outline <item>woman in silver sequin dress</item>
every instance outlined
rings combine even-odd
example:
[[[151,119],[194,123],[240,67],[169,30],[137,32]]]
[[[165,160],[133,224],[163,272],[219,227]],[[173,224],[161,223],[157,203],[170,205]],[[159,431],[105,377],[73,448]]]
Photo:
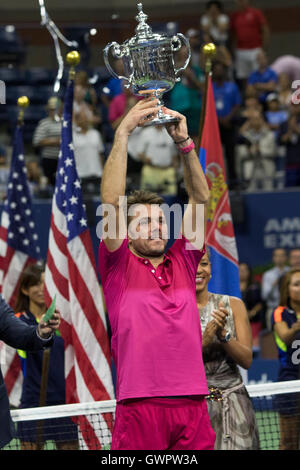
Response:
[[[246,309],[243,302],[237,298],[208,292],[208,283],[211,276],[211,267],[208,253],[206,253],[201,260],[198,268],[196,280],[196,292],[202,332],[203,356],[208,386],[213,392],[207,401],[211,424],[216,434],[215,450],[252,450],[259,449],[259,439],[254,410],[247,391],[244,385],[238,366],[248,369],[252,361],[252,341],[251,330]]]

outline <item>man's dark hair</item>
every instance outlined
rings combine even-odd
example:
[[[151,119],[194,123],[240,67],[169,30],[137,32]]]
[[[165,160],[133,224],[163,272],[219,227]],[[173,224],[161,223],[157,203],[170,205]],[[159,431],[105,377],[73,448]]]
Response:
[[[217,1],[211,0],[206,3],[206,7],[205,5],[206,10],[209,10],[212,6],[216,6],[222,13],[224,9],[222,2],[215,0]]]
[[[131,192],[127,198],[127,214],[128,214],[130,207],[136,204],[160,205],[165,202],[163,198],[157,194],[153,192],[144,190],[136,190],[132,192]],[[130,217],[128,217],[128,224],[130,221]]]

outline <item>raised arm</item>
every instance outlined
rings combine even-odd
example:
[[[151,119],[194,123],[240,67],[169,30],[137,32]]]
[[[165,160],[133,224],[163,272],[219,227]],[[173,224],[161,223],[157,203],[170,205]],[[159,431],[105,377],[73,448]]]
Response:
[[[168,125],[167,130],[173,140],[177,145],[184,167],[184,183],[189,198],[188,202],[188,206],[184,214],[182,226],[182,234],[198,249],[202,249],[204,240],[205,230],[205,206],[209,199],[209,188],[198,157],[194,147],[192,139],[189,138],[188,130],[185,116],[172,110],[166,109],[167,113],[172,115],[178,117],[179,121],[178,123]]]
[[[126,187],[127,161],[127,153],[128,139],[133,130],[138,126],[142,126],[158,114],[158,108],[157,106],[158,100],[150,98],[139,101],[126,115],[117,128],[112,149],[104,167],[101,183],[101,200],[104,211],[103,215],[109,224],[113,223],[116,229],[116,236],[111,232],[107,233],[107,227],[103,226],[103,230],[106,229],[103,234],[103,240],[108,250],[113,251],[119,248],[126,235],[127,231],[126,222],[121,201],[125,195]],[[105,207],[104,205],[110,205]]]

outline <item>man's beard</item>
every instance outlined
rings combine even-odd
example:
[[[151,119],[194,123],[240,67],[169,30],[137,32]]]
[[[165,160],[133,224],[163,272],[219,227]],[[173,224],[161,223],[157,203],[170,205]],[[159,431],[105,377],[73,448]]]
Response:
[[[164,243],[162,248],[157,249],[153,249],[146,247],[139,248],[132,245],[132,247],[137,254],[143,257],[146,257],[150,258],[150,257],[154,258],[158,257],[157,258],[161,257],[164,253],[165,251],[166,243]]]

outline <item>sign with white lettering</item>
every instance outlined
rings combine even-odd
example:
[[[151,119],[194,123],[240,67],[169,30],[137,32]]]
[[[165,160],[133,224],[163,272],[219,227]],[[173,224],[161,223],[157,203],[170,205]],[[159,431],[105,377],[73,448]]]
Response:
[[[300,247],[300,191],[294,191],[246,194],[244,198],[244,208],[245,212],[244,223],[235,226],[235,231],[239,256],[239,260],[248,263],[253,267],[266,265],[272,261],[272,251],[276,248],[284,248],[288,251],[292,248]]]

